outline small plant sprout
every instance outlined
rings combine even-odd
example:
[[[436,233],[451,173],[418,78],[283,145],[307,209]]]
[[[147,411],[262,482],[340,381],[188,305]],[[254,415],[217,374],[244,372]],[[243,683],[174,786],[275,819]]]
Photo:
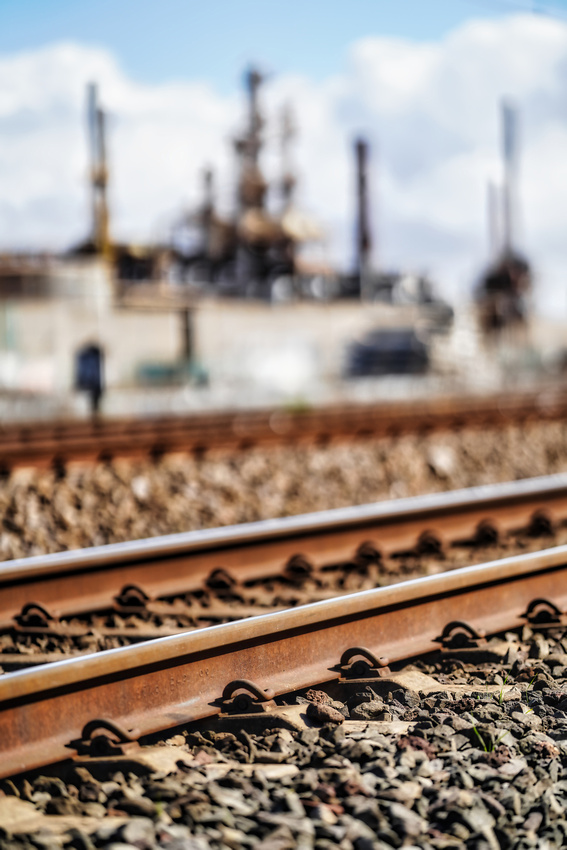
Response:
[[[492,752],[496,749],[499,744],[508,734],[507,730],[502,733],[494,742],[489,738],[487,743],[482,735],[475,725],[473,729],[481,744],[482,748],[484,752]]]
[[[526,707],[523,714],[527,714],[533,712],[533,707],[532,709],[529,705],[529,694],[530,688],[532,688],[534,680],[535,680],[536,676],[534,675],[530,681],[526,689]]]
[[[504,690],[507,683],[509,679],[509,674],[507,674],[503,681],[501,688],[499,693],[498,700],[499,705],[502,705],[504,697]]]
[[[491,738],[488,738],[488,742],[486,741],[476,725],[474,725],[473,730],[479,741],[482,748],[484,752],[493,752],[499,744],[508,734],[507,730],[502,733],[494,742]],[[472,718],[476,720],[474,716],[471,711]]]

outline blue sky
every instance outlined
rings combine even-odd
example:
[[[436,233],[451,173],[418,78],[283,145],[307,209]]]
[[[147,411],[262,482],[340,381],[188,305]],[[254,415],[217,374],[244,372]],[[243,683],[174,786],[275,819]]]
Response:
[[[228,93],[238,85],[243,66],[252,61],[276,73],[302,73],[316,80],[336,72],[347,45],[366,35],[394,36],[420,41],[438,39],[470,17],[496,18],[515,10],[537,8],[567,13],[567,0],[554,0],[552,5],[544,0],[101,0],[100,0],[0,0],[0,54],[35,49],[49,43],[70,40],[111,50],[127,73],[141,82],[157,83],[178,79],[207,79],[219,92]]]
[[[347,270],[352,253],[353,191],[352,138],[366,132],[372,144],[372,208],[376,262],[384,268],[425,269],[451,293],[469,290],[490,253],[486,219],[486,186],[501,183],[499,105],[503,96],[518,105],[521,141],[519,245],[534,260],[540,293],[546,289],[555,308],[556,292],[566,293],[567,145],[567,0],[529,0],[63,0],[0,0],[0,249],[62,250],[84,237],[89,225],[88,161],[85,128],[85,85],[96,80],[109,118],[110,199],[112,231],[117,240],[145,243],[166,239],[172,223],[200,202],[203,165],[215,167],[219,204],[224,212],[233,205],[235,165],[231,141],[243,122],[242,71],[251,61],[273,74],[261,95],[267,122],[263,166],[271,183],[280,172],[277,118],[284,103],[292,103],[298,129],[291,158],[298,177],[297,207],[315,218],[324,234],[323,260]]]

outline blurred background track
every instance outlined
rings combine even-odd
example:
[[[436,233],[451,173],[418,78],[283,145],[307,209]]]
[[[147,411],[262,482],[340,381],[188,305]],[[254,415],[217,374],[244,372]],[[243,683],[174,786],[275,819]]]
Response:
[[[31,466],[61,468],[72,462],[103,462],[118,458],[158,458],[165,454],[187,452],[200,455],[217,450],[243,450],[258,446],[276,446],[302,443],[320,445],[334,442],[427,433],[436,430],[458,430],[464,428],[496,428],[528,421],[563,420],[567,412],[567,393],[556,387],[536,393],[522,393],[483,397],[444,397],[418,402],[412,401],[370,405],[366,404],[299,410],[287,409],[224,412],[186,416],[169,416],[141,419],[94,419],[90,421],[62,421],[4,425],[0,430],[0,470],[7,474],[12,468]]]

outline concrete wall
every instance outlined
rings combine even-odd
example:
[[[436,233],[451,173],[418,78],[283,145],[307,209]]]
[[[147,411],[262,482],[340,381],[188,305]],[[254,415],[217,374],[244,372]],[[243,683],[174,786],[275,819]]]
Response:
[[[76,351],[85,343],[96,341],[104,347],[107,387],[129,385],[136,381],[137,371],[141,364],[149,362],[170,363],[178,358],[180,350],[180,320],[176,314],[111,309],[98,311],[83,303],[54,299],[45,301],[27,301],[5,302],[0,304],[0,387],[50,393],[64,393],[72,388],[74,380],[74,359]]]
[[[346,346],[353,340],[378,327],[412,325],[417,318],[414,308],[379,304],[363,304],[354,301],[310,302],[268,304],[245,301],[202,302],[194,314],[194,330],[197,357],[209,373],[211,381],[229,382],[250,381],[259,384],[271,384],[284,391],[300,392],[316,380],[336,380],[342,373]]]
[[[0,303],[0,388],[59,394],[67,393],[73,388],[75,352],[85,343],[98,342],[105,350],[106,382],[108,389],[134,385],[143,364],[165,365],[179,363],[183,355],[183,328],[181,307],[115,306],[107,270],[99,260],[63,264],[52,271],[51,298],[7,300]],[[347,344],[377,326],[410,325],[417,319],[412,308],[378,304],[366,305],[353,301],[277,303],[210,299],[201,301],[191,312],[195,359],[208,375],[211,384],[262,388],[286,395],[301,394],[318,382],[337,380],[342,372]]]

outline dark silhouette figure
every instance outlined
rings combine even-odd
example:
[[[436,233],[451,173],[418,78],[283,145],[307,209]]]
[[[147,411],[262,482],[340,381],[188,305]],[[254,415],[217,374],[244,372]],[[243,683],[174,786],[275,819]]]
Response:
[[[90,394],[91,402],[91,411],[94,417],[99,413],[100,402],[104,389],[104,361],[103,352],[100,346],[96,344],[87,344],[80,349],[77,353],[76,360],[76,389],[86,391]]]

